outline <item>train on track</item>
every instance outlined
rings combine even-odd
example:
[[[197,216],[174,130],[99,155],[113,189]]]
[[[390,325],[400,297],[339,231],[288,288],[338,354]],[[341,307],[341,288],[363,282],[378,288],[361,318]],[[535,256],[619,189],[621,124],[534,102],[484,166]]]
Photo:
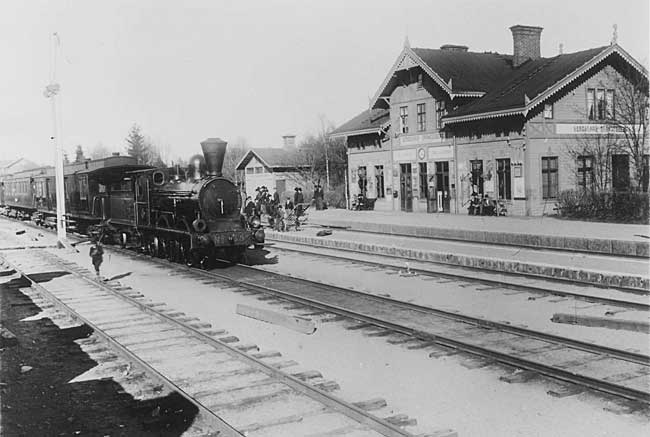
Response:
[[[137,164],[135,158],[116,155],[101,159],[64,165],[66,224],[70,229],[82,234],[94,234],[103,241],[141,249],[155,256],[193,265],[205,266],[216,259],[224,259],[234,262],[240,260],[248,246],[259,248],[264,246],[265,236],[259,219],[247,221],[241,212],[242,197],[236,185],[221,174],[227,143],[217,138],[211,138],[201,142],[203,154],[193,156],[187,169],[173,168],[157,168]],[[54,167],[41,167],[5,176],[0,183],[0,208],[5,215],[21,219],[30,219],[41,226],[56,228],[56,193]]]

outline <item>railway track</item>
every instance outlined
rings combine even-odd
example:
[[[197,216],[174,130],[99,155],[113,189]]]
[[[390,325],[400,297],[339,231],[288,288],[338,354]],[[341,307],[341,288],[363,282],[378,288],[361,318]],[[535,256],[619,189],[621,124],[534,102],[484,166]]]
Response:
[[[549,287],[532,285],[523,283],[528,279],[534,279],[538,282],[542,281],[538,277],[528,278],[525,274],[517,275],[502,273],[497,274],[489,273],[477,278],[475,272],[467,268],[447,266],[443,269],[436,271],[409,266],[410,271],[419,275],[427,277],[445,278],[517,291],[523,291],[539,295],[551,295],[565,297],[595,303],[642,311],[650,311],[650,303],[645,299],[641,301],[634,301],[593,295],[563,290],[560,285],[550,280],[543,280],[549,283]],[[380,255],[371,255],[376,261],[367,259],[363,260],[347,257],[343,254],[337,255],[330,252],[324,253],[314,247],[315,251],[306,250],[304,245],[296,245],[289,243],[283,242],[273,246],[274,250],[304,254],[325,259],[343,260],[355,265],[385,268],[403,268],[403,263],[397,263],[391,258]],[[642,292],[635,290],[622,290],[635,296],[649,296],[650,292]],[[508,278],[509,281],[502,278],[494,279],[498,276]],[[552,289],[550,285],[556,285]]]
[[[361,329],[371,336],[387,337],[390,343],[411,343],[411,348],[432,349],[431,357],[462,352],[484,360],[484,364],[499,363],[525,371],[525,378],[538,374],[566,383],[571,395],[590,389],[632,401],[645,408],[650,404],[650,357],[645,354],[612,348],[510,325],[400,301],[389,298],[286,276],[239,264],[226,269],[208,271],[190,268],[164,260],[154,259],[197,279],[212,279],[215,286],[236,287],[238,292],[257,293],[267,302],[269,295],[277,299],[280,306],[290,302],[304,307],[303,315],[334,315],[342,320],[351,320],[355,322],[349,329],[356,330]],[[124,254],[139,258],[145,256],[118,249]]]
[[[540,295],[551,295],[570,298],[583,301],[642,311],[650,311],[650,304],[647,299],[634,301],[593,295],[566,290],[561,287],[572,282],[561,278],[555,279],[520,273],[516,274],[505,272],[496,273],[489,270],[480,271],[481,279],[476,278],[476,269],[427,261],[426,263],[440,267],[435,273],[430,270],[410,267],[410,271],[424,276],[446,278],[505,288]],[[342,251],[342,255],[305,250],[305,247],[312,247],[301,243],[290,243],[282,241],[280,246],[274,245],[274,250],[304,253],[328,259],[344,260],[351,263],[384,268],[388,266],[401,267],[394,257],[388,257],[378,254],[372,254],[371,256],[382,261],[359,260],[347,257],[343,254],[350,252],[358,253],[347,249]],[[613,287],[604,285],[601,287],[636,296],[650,296],[650,292],[633,288]],[[22,221],[6,217],[2,217],[7,220],[51,233],[55,230],[40,227],[31,222]],[[549,287],[536,286],[523,283],[527,280],[542,281],[549,284]],[[52,246],[31,243],[28,248],[47,248]],[[3,249],[5,250],[26,248],[18,244]],[[577,283],[578,286],[595,287],[598,285]],[[81,241],[81,237],[69,234],[69,238]],[[497,276],[508,278],[508,282],[502,279],[490,279]],[[111,250],[120,250],[115,246],[111,246]],[[317,250],[327,248],[313,247]],[[367,254],[359,252],[363,255]]]
[[[396,343],[419,342],[416,348],[433,348],[432,357],[450,353],[465,352],[491,363],[496,362],[532,373],[544,375],[569,384],[572,393],[590,389],[631,400],[647,407],[650,402],[650,357],[644,354],[605,347],[500,323],[453,313],[342,288],[284,276],[242,265],[219,271],[207,271],[192,269],[160,259],[153,259],[198,278],[211,278],[215,285],[236,286],[241,290],[274,296],[282,302],[290,301],[311,309],[310,314],[332,314],[358,322],[349,329],[371,330],[370,336],[398,336],[390,341]],[[141,257],[132,251],[121,249],[112,249],[130,256]]]
[[[2,251],[1,256],[6,264],[30,280],[35,288],[72,316],[86,323],[132,362],[157,378],[170,390],[180,394],[193,403],[222,436],[261,435],[268,436],[305,435],[322,436],[345,435],[374,436],[412,436],[405,428],[415,422],[404,414],[380,418],[372,414],[371,410],[386,407],[385,401],[373,400],[354,404],[335,397],[330,392],[338,387],[334,382],[323,380],[319,372],[309,371],[291,375],[283,370],[298,363],[278,360],[281,354],[272,352],[256,352],[256,346],[236,345],[238,338],[193,318],[166,308],[164,304],[148,302],[141,294],[126,287],[117,287],[95,281],[91,273],[42,250],[23,250],[19,251]],[[456,435],[450,431],[443,431],[434,435]]]
[[[535,273],[533,269],[520,269],[515,272],[511,271],[499,271],[498,273],[504,276],[511,277],[527,278],[538,281],[540,280],[559,285],[580,285],[601,288],[607,288],[635,295],[650,295],[650,290],[633,286],[614,285],[601,282],[593,282],[581,279],[579,274],[571,278],[563,277],[559,274],[553,276]],[[448,260],[451,253],[446,253],[436,258],[423,260],[409,255],[402,255],[390,253],[389,257],[407,262],[421,261],[431,265],[445,269],[456,269],[467,272],[477,272],[481,274],[494,274],[496,270],[486,267],[482,267],[483,263],[471,266],[457,264]],[[367,255],[365,251],[356,247],[342,246],[332,246],[327,244],[327,240],[317,240],[323,243],[322,245],[316,245],[303,241],[286,240],[281,238],[275,240],[272,232],[267,237],[267,241],[298,246],[302,246],[311,248],[334,249],[343,253],[347,252],[356,254]],[[377,252],[372,255],[384,256],[388,256],[386,251],[390,252],[391,245],[378,245],[384,249],[384,254]],[[638,263],[639,257],[633,257]],[[621,256],[624,259],[630,257]]]

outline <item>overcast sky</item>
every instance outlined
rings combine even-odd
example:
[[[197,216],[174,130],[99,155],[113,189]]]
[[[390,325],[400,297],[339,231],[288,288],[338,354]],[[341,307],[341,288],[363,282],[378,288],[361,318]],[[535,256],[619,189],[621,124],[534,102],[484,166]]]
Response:
[[[136,122],[152,140],[170,149],[171,158],[187,157],[200,150],[199,142],[214,135],[231,142],[243,136],[254,147],[281,145],[283,134],[296,134],[300,138],[319,129],[321,114],[337,126],[365,109],[400,52],[407,33],[412,47],[436,48],[447,43],[468,45],[471,51],[513,53],[510,26],[517,24],[543,26],[541,56],[555,56],[561,42],[566,53],[609,44],[614,22],[618,25],[618,44],[648,67],[648,0],[562,0],[416,1],[380,0],[262,1],[78,0],[0,0],[0,97],[0,160],[25,157],[42,164],[52,162],[51,110],[42,93],[50,75],[50,34],[59,32],[62,56],[58,65],[58,80],[61,85],[62,144],[71,153],[79,143],[87,150],[100,143],[112,150],[123,151],[129,127]]]

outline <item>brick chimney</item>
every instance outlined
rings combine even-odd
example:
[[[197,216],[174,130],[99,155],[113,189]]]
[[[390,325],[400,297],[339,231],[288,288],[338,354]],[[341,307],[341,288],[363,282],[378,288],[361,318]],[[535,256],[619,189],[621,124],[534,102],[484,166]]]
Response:
[[[513,35],[513,66],[518,67],[519,66],[529,59],[535,60],[540,58],[540,38],[543,28],[541,27],[518,25],[510,27],[510,29]]]
[[[294,135],[285,135],[281,138],[283,138],[283,144],[284,148],[289,149],[294,148],[296,147],[295,140],[296,136]]]
[[[468,46],[462,45],[449,44],[445,44],[440,47],[441,50],[457,52],[467,52],[468,50]]]

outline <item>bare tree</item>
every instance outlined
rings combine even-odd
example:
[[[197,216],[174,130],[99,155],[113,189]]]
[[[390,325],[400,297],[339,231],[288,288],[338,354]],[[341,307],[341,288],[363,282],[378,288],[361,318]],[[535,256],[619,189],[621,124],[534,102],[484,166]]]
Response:
[[[223,176],[234,181],[239,182],[243,180],[242,176],[236,168],[237,163],[238,163],[249,149],[248,141],[243,137],[237,137],[233,142],[229,143],[225,153],[223,168]]]
[[[91,158],[94,159],[100,159],[105,157],[110,156],[111,153],[109,149],[100,142],[98,142],[90,151],[89,153]]]
[[[611,156],[617,154],[627,154],[631,162],[631,176],[633,188],[647,190],[645,183],[648,173],[647,145],[648,141],[648,80],[633,68],[629,67],[611,68],[604,69],[605,80],[598,84],[598,89],[613,90],[610,98],[594,99],[591,115],[577,110],[587,118],[600,121],[604,127],[599,133],[591,133],[576,137],[571,144],[566,144],[566,153],[572,158],[571,162],[579,164],[574,169],[576,179],[586,188],[596,191],[606,191],[612,188],[612,171]]]
[[[631,67],[628,66],[621,71],[616,73],[609,71],[607,73],[608,78],[614,85],[615,95],[613,108],[607,110],[610,116],[606,122],[613,126],[618,132],[622,133],[620,140],[616,142],[617,150],[628,154],[632,161],[633,173],[632,177],[637,189],[643,187],[644,178],[647,178],[648,170],[647,146],[648,136],[648,80],[641,74]]]
[[[297,173],[304,179],[310,181],[315,185],[320,184],[325,180],[325,185],[329,188],[340,185],[344,179],[347,165],[347,151],[345,143],[343,139],[339,138],[334,139],[330,137],[330,133],[334,130],[334,125],[321,115],[320,117],[321,127],[319,133],[307,135],[301,142],[292,165]]]

